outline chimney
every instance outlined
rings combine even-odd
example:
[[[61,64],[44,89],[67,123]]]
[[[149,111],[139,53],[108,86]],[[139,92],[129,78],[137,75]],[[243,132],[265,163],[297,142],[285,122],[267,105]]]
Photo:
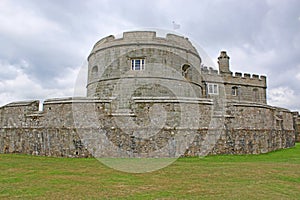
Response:
[[[229,68],[229,61],[230,57],[227,55],[226,51],[221,51],[220,56],[218,58],[219,70],[220,74],[232,74],[232,73]]]

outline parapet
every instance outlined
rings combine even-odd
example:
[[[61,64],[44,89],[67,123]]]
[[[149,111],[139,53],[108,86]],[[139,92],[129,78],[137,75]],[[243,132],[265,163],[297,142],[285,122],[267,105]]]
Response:
[[[30,101],[22,101],[12,102],[3,106],[4,107],[22,107],[26,106],[39,105],[39,100],[32,100]]]
[[[252,74],[247,73],[235,72],[234,75],[230,75],[226,77],[226,82],[230,82],[234,84],[246,84],[259,86],[264,87],[266,87],[266,76],[262,75]],[[205,66],[201,66],[201,74],[206,75],[219,75],[218,70],[214,69],[215,68]]]
[[[211,67],[203,66],[201,68],[201,74],[213,74],[218,75],[218,70],[217,70]]]
[[[251,78],[251,74],[245,73],[244,74],[244,78]]]
[[[112,47],[116,47],[132,45],[155,45],[168,47],[175,48],[190,52],[191,53],[200,58],[200,57],[196,49],[189,40],[188,38],[174,34],[169,33],[164,37],[159,37],[157,36],[155,31],[132,31],[130,32],[124,32],[122,38],[116,38],[115,36],[111,35],[101,39],[95,44],[91,53],[89,57],[96,52],[102,50]]]
[[[105,37],[99,40],[94,46],[95,48],[97,45],[101,45],[101,44],[109,42],[115,40],[115,36],[111,35],[106,37]]]
[[[253,74],[245,73],[244,74],[240,72],[235,72],[234,75],[233,77],[232,75],[233,81],[240,82],[240,81],[243,82],[247,83],[261,86],[266,87],[266,76],[262,75]]]
[[[124,32],[123,35],[123,39],[126,40],[149,40],[149,39],[151,40],[155,38],[156,36],[156,32],[152,31],[134,31],[130,32]]]

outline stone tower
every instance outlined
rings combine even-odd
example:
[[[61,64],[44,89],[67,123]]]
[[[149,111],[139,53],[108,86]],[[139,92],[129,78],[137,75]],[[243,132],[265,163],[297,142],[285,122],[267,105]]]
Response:
[[[75,157],[94,156],[98,158],[107,157],[123,157],[172,158],[180,156],[194,156],[210,154],[253,154],[264,153],[278,149],[295,146],[295,130],[299,129],[299,118],[298,113],[293,113],[286,109],[269,106],[266,101],[266,76],[239,72],[231,73],[229,63],[229,56],[223,50],[218,58],[219,70],[201,65],[201,58],[196,49],[187,38],[172,34],[159,37],[152,31],[123,32],[123,38],[118,38],[111,36],[105,37],[96,43],[88,58],[88,72],[87,97],[54,98],[45,100],[43,104],[43,110],[39,112],[39,101],[35,100],[11,103],[0,107],[0,153],[23,153],[35,155]]]
[[[188,39],[174,34],[168,34],[164,37],[157,37],[156,32],[148,31],[135,31],[133,32],[124,32],[122,38],[117,38],[110,36],[102,39],[96,43],[88,58],[89,65],[88,74],[87,93],[88,97],[113,98],[118,102],[117,108],[130,108],[129,99],[140,97],[170,98],[177,97],[184,97],[188,98],[197,97],[201,97],[202,93],[200,70],[201,59],[196,49]]]

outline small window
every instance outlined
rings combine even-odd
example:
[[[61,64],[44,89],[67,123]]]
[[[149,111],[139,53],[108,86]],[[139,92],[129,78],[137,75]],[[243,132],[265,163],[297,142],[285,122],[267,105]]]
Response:
[[[92,69],[92,78],[93,78],[97,77],[98,71],[98,67],[96,66],[95,65]]]
[[[232,88],[232,96],[238,96],[239,94],[238,88],[239,87],[235,86],[233,87]]]
[[[253,96],[254,100],[253,98],[254,102],[259,102],[260,98],[259,96],[259,92],[257,88],[254,88],[253,91]]]
[[[145,59],[131,59],[131,69],[135,71],[144,70],[145,68]]]
[[[185,63],[182,67],[182,76],[183,74],[184,78],[188,79],[186,78],[190,78],[188,76],[188,72],[190,68],[190,65],[186,64]]]
[[[209,83],[208,86],[208,94],[218,94],[218,84],[213,84]]]

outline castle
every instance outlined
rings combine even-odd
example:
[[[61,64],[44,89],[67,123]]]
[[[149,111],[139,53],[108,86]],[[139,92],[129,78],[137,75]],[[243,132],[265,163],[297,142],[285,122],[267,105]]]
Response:
[[[185,37],[172,34],[168,34],[164,37],[158,37],[154,31],[135,31],[133,32],[124,32],[122,39],[109,36],[102,39],[95,44],[88,58],[88,68],[87,97],[58,98],[45,100],[43,104],[43,110],[39,112],[39,101],[13,102],[0,108],[0,153],[23,153],[37,155],[73,157],[85,157],[89,156],[102,157],[163,157],[194,156],[212,154],[257,154],[294,146],[298,127],[298,113],[282,108],[267,105],[266,96],[267,85],[265,76],[253,74],[231,73],[229,65],[229,56],[223,50],[218,58],[219,70],[203,66],[201,58],[193,44]]]

